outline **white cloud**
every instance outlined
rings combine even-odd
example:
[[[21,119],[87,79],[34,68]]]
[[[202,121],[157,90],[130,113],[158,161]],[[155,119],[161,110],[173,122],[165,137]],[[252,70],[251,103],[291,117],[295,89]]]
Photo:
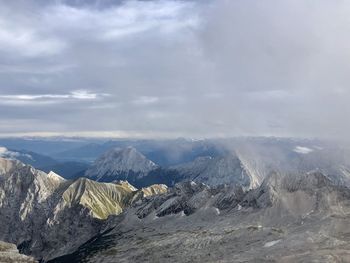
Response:
[[[8,150],[7,148],[3,147],[0,146],[0,156],[1,158],[12,159],[17,159],[19,157],[23,157],[31,159],[33,159],[31,155],[29,154],[22,153]]]
[[[296,146],[293,151],[300,154],[308,154],[314,151],[313,149],[306,147],[300,146]]]
[[[5,95],[0,95],[0,104],[20,105],[27,104],[49,104],[56,103],[69,100],[96,100],[105,97],[109,96],[109,94],[103,93],[94,93],[84,90],[76,90],[66,94],[45,94],[31,95],[27,94]]]
[[[79,90],[75,91],[72,91],[70,95],[70,98],[82,100],[92,100],[96,99],[100,96],[107,96],[107,94],[101,94],[91,93],[87,91],[83,90]]]

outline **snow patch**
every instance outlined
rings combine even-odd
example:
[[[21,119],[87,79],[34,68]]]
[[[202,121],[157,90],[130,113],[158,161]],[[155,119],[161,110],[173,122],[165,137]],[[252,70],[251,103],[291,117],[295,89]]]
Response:
[[[271,247],[282,241],[281,239],[277,240],[276,240],[268,242],[264,244],[264,247]]]
[[[306,147],[300,146],[296,146],[293,151],[300,154],[308,154],[314,151],[313,149]]]
[[[49,178],[56,181],[64,181],[64,178],[63,178],[54,172],[52,171],[51,170],[48,174],[48,178]]]

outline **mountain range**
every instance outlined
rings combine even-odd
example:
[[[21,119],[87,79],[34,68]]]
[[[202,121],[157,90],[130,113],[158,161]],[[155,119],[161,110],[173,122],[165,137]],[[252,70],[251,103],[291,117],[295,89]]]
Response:
[[[255,138],[257,139],[235,140],[232,144],[216,141],[216,149],[225,148],[211,155],[198,151],[189,159],[179,164],[165,165],[157,163],[132,145],[109,148],[83,170],[69,179],[63,177],[56,171],[44,171],[34,168],[36,160],[41,160],[33,152],[1,148],[0,169],[0,261],[21,262],[148,262],[348,262],[350,258],[349,249],[350,179],[348,151],[330,143],[304,140],[278,140]],[[189,149],[193,148],[193,142],[189,141]],[[179,139],[182,148],[185,143]]]
[[[114,148],[101,155],[84,174],[87,177],[98,181],[109,182],[116,180],[127,180],[138,187],[142,187],[155,183],[161,183],[172,186],[179,182],[186,180],[202,183],[212,186],[223,184],[234,184],[243,186],[249,189],[255,188],[260,185],[264,178],[272,172],[277,171],[282,174],[297,174],[306,173],[310,171],[317,171],[321,172],[339,184],[350,185],[350,162],[340,153],[333,149],[307,148],[307,147],[288,145],[288,147],[282,147],[278,145],[267,146],[254,143],[256,144],[245,144],[237,146],[234,150],[221,156],[200,156],[189,162],[167,167],[163,167],[153,162],[133,147],[119,148]]]

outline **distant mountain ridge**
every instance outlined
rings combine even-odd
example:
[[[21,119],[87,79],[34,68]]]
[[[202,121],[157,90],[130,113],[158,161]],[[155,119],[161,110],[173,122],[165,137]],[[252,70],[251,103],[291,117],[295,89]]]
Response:
[[[91,143],[55,154],[54,157],[59,160],[89,161],[91,162],[107,151],[114,148],[120,148],[133,147],[149,159],[161,166],[166,167],[191,161],[200,156],[214,156],[225,155],[226,150],[209,140],[191,140],[180,138],[179,139],[167,140],[112,140],[102,143]]]
[[[133,147],[128,147],[123,149],[117,148],[108,151],[99,157],[89,169],[85,172],[85,176],[94,180],[104,182],[109,182],[117,180],[127,180],[131,183],[139,187],[154,183],[163,183],[172,186],[176,183],[185,180],[205,183],[212,186],[223,184],[235,184],[244,186],[250,188],[251,180],[239,159],[234,155],[228,155],[224,157],[199,157],[192,162],[167,168],[163,168],[150,161]]]
[[[121,166],[118,173],[113,167],[105,170],[105,176],[108,172],[118,175],[115,179],[124,179],[135,180],[131,182],[139,188],[154,183],[163,183],[171,186],[183,180],[194,180],[198,182],[204,182],[211,185],[223,183],[233,183],[238,180],[247,184],[251,188],[257,187],[270,172],[275,171],[282,173],[303,173],[311,171],[319,171],[336,180],[340,184],[350,184],[350,151],[345,151],[338,145],[331,142],[324,142],[317,140],[308,140],[288,138],[260,138],[242,138],[207,140],[176,139],[172,140],[112,140],[108,141],[96,140],[72,140],[72,145],[79,145],[62,152],[56,164],[39,166],[27,160],[21,160],[47,172],[53,170],[66,178],[71,179],[83,176],[90,167],[91,161],[101,157],[104,153],[112,149],[132,147],[149,160],[158,165],[155,169],[151,169],[146,176],[141,175],[139,171],[135,172],[131,164],[127,164],[130,168]],[[197,161],[205,157],[214,158],[201,164]],[[100,165],[101,171],[94,171],[98,176],[102,171],[102,166],[108,168],[106,164]],[[44,142],[34,141],[31,142],[42,146]],[[50,147],[60,142],[48,142]],[[67,147],[67,141],[62,142],[62,146]],[[104,181],[109,181],[107,175]],[[50,156],[56,158],[56,154]],[[22,142],[28,144],[28,141]]]
[[[117,148],[108,151],[99,157],[92,166],[86,171],[85,176],[100,181],[127,180],[138,187],[142,187],[149,184],[160,183],[172,186],[181,181],[188,180],[206,184],[213,186],[224,184],[234,184],[243,186],[249,189],[257,188],[269,173],[274,172],[278,172],[284,174],[293,174],[306,173],[312,171],[319,171],[329,177],[335,182],[341,184],[350,185],[350,162],[344,157],[337,153],[335,149],[327,149],[307,143],[302,144],[299,142],[288,141],[284,142],[259,141],[254,143],[248,142],[244,142],[235,146],[232,151],[222,156],[202,156],[198,157],[192,161],[169,167],[162,167],[149,160],[141,153],[133,147],[128,147],[123,149]]]

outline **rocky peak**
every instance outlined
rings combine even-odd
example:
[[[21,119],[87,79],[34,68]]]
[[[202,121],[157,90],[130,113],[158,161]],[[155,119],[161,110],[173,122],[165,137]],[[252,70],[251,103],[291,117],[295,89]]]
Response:
[[[56,181],[60,182],[65,181],[65,179],[59,175],[52,171],[51,171],[47,174],[48,178],[49,178]]]
[[[129,181],[123,180],[117,180],[112,182],[123,187],[128,188],[132,191],[135,191],[139,190],[128,182]]]
[[[150,185],[152,186],[142,188],[141,191],[143,192],[144,196],[144,197],[151,196],[155,195],[162,194],[166,193],[168,191],[168,187],[166,185],[162,184],[157,184],[153,185]]]
[[[149,160],[142,154],[132,147],[122,148],[114,148],[110,150],[105,153],[95,161],[91,168],[86,171],[85,176],[89,177],[94,178],[99,181],[103,181],[126,180],[129,176],[143,176],[155,169],[159,167],[156,164]]]

